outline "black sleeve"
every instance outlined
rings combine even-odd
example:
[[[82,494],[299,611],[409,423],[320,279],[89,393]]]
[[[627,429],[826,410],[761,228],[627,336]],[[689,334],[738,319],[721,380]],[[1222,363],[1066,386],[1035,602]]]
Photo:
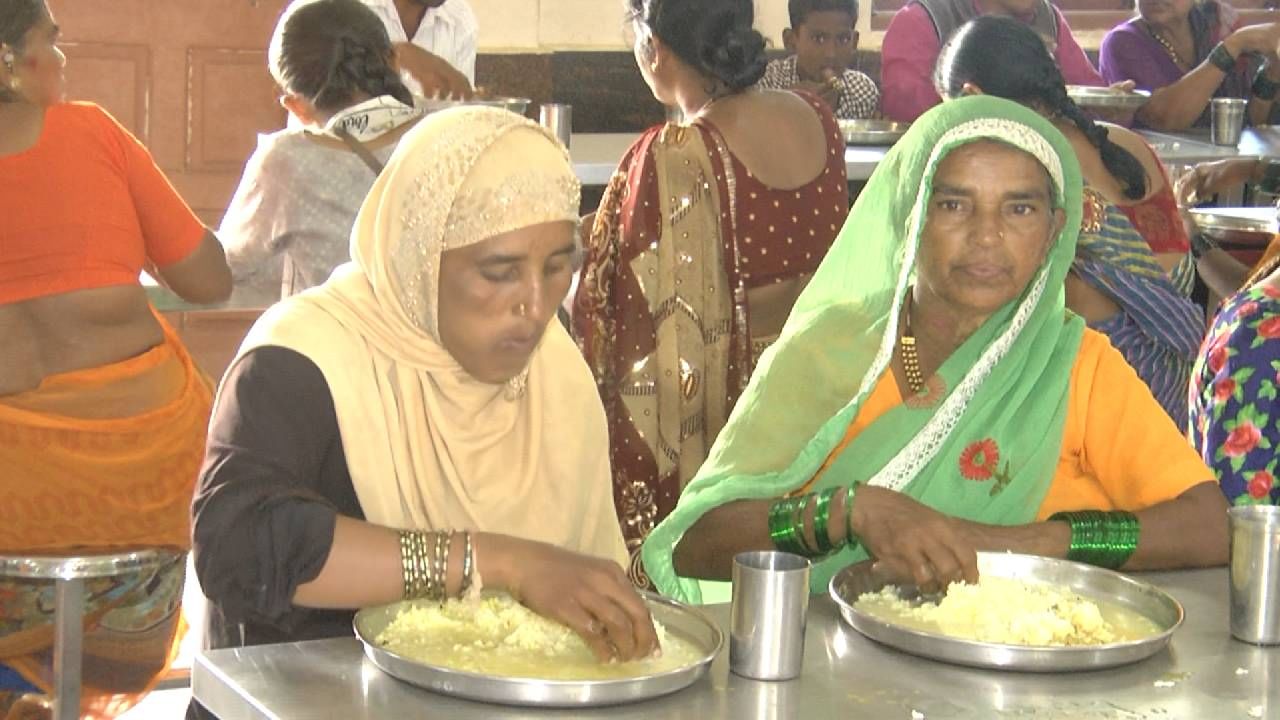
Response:
[[[279,347],[262,347],[249,352],[228,369],[211,422],[206,454],[193,505],[193,560],[203,591],[227,622],[265,623],[286,630],[307,614],[295,612],[291,600],[298,585],[315,579],[329,556],[337,514],[360,515],[346,468],[332,397],[321,371],[304,355]]]

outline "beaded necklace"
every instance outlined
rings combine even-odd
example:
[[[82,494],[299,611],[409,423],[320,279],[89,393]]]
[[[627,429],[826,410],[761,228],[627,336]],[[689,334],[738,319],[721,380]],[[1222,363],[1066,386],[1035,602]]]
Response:
[[[1144,23],[1146,30],[1157,43],[1161,45],[1173,62],[1179,67],[1185,67],[1183,60],[1173,46],[1172,43],[1161,34],[1157,32],[1148,24]]]
[[[925,381],[920,366],[916,339],[912,333],[911,322],[911,301],[909,292],[904,314],[905,320],[905,328],[899,342],[901,348],[904,370],[911,392],[918,394],[923,393],[926,387]]]

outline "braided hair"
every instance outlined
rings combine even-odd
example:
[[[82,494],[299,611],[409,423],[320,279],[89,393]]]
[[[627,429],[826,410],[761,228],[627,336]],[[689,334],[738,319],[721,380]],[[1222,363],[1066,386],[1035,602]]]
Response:
[[[11,52],[16,56],[23,51],[27,33],[49,14],[44,0],[0,0],[0,46],[4,46],[4,52]],[[5,86],[0,86],[0,103],[12,103],[21,100],[21,96]],[[7,72],[12,72],[14,68],[6,68]]]
[[[738,92],[754,86],[764,74],[767,64],[764,37],[753,28],[754,10],[752,0],[627,0],[630,18],[642,23],[683,61],[732,92]]]
[[[393,65],[393,49],[385,27],[377,16],[358,0],[313,0],[292,5],[277,25],[270,48],[270,69],[277,83],[288,93],[306,98],[321,112],[336,112],[352,105],[359,92],[373,97],[388,95],[408,105],[413,105],[413,98]]]
[[[1146,196],[1148,185],[1147,174],[1142,164],[1132,153],[1110,140],[1108,130],[1095,122],[1069,97],[1061,72],[1041,37],[1027,26],[1011,18],[999,16],[980,16],[967,23],[956,32],[941,52],[935,74],[935,88],[943,98],[956,98],[963,94],[964,84],[972,83],[987,94],[1012,100],[1033,108],[1045,115],[1059,117],[1074,124],[1099,152],[1105,169],[1121,184],[1126,199],[1138,200]]]

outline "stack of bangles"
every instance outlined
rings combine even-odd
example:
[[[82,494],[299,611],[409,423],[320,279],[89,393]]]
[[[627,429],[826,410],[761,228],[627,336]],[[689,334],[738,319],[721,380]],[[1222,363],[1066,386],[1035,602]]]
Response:
[[[856,487],[832,487],[821,491],[782,499],[771,504],[768,517],[770,535],[775,547],[782,551],[808,557],[822,557],[845,546],[852,546],[858,542],[852,528],[852,509]],[[829,536],[831,501],[840,490],[846,490],[844,509],[845,542],[840,545],[833,543]],[[809,535],[806,531],[806,520],[810,504],[814,504],[813,517],[813,544],[809,540]]]
[[[451,530],[429,531],[402,530],[399,534],[399,541],[404,589],[403,598],[409,600],[424,598],[435,601],[441,601],[447,598],[447,583],[450,552],[455,531]],[[472,536],[469,531],[463,531],[464,549],[461,586],[458,595],[464,595],[472,584],[475,569]]]
[[[1049,521],[1065,521],[1071,528],[1071,539],[1066,559],[1111,569],[1117,569],[1124,565],[1136,549],[1140,532],[1140,523],[1133,513],[1122,511],[1107,512],[1095,510],[1060,512],[1050,516]]]

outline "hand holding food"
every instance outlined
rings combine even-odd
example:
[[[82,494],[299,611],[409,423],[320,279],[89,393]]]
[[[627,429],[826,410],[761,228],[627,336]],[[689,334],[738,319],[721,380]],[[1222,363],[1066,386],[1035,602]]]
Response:
[[[522,604],[541,615],[564,624],[577,632],[600,660],[616,659],[625,661],[649,656],[658,649],[657,636],[646,605],[633,588],[624,571],[615,562],[585,556],[544,543],[513,540],[507,572],[511,573],[506,587]]]
[[[926,591],[937,591],[957,581],[977,582],[978,578],[976,548],[965,535],[959,522],[930,508],[904,494],[873,486],[863,486],[858,490],[853,510],[853,527],[862,544],[890,576],[909,580]]]
[[[1178,179],[1175,188],[1175,195],[1180,205],[1186,207],[1193,206],[1220,192],[1252,180],[1261,163],[1255,158],[1232,158],[1197,165]]]

